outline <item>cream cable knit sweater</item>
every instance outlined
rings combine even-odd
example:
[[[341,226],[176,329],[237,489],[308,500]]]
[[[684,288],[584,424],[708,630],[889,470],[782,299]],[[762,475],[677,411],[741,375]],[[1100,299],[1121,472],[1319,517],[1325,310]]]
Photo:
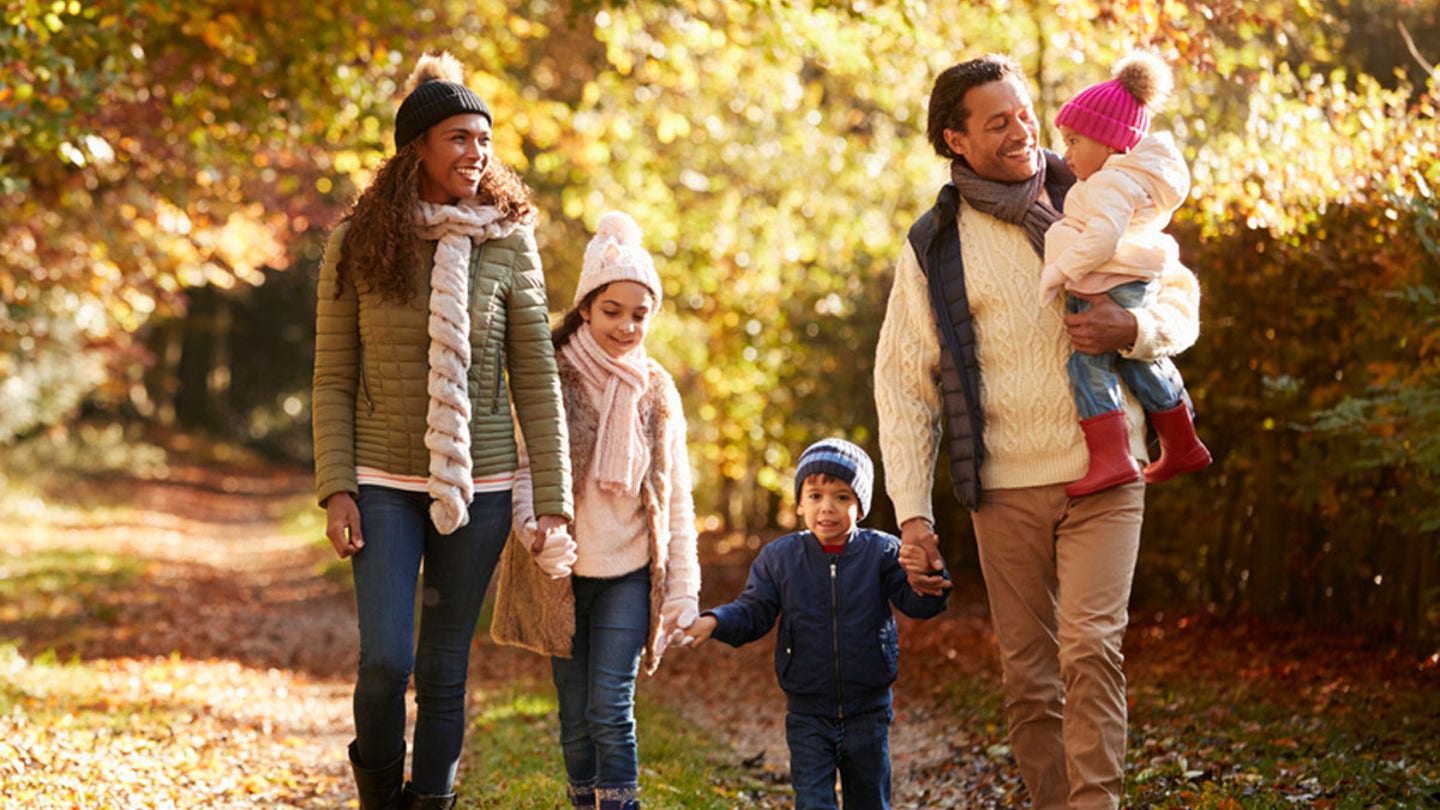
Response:
[[[969,301],[975,319],[987,457],[981,470],[982,489],[1015,488],[1067,483],[1083,476],[1089,462],[1065,367],[1071,347],[1062,322],[1062,303],[1038,310],[1033,299],[1043,265],[1020,228],[962,206],[959,223]],[[879,339],[875,378],[880,443],[887,486],[899,523],[916,516],[932,520],[933,473],[942,435],[942,412],[938,381],[941,348],[926,281],[908,241],[903,249]],[[1198,332],[1198,287],[1189,271],[1167,274],[1161,300],[1147,311],[1135,311],[1140,332],[1130,356],[1148,358],[1174,353],[1190,346]],[[1133,453],[1145,460],[1143,412],[1126,392],[1126,408]]]

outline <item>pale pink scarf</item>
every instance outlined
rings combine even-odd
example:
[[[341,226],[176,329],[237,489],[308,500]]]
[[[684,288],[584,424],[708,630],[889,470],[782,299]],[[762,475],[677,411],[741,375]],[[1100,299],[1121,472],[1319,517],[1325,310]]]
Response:
[[[431,272],[428,328],[428,403],[425,445],[430,452],[428,493],[433,499],[430,510],[432,520],[441,534],[449,534],[468,523],[468,509],[474,494],[469,426],[471,411],[467,382],[470,359],[469,263],[473,244],[506,237],[522,223],[507,218],[496,208],[463,201],[453,206],[420,201],[416,211],[417,232],[422,238],[438,241]]]
[[[593,478],[602,491],[636,497],[649,462],[649,450],[643,438],[640,420],[639,403],[648,386],[647,355],[641,345],[619,358],[613,357],[600,346],[587,324],[576,331],[559,351],[578,372],[598,410],[597,438],[593,458]]]

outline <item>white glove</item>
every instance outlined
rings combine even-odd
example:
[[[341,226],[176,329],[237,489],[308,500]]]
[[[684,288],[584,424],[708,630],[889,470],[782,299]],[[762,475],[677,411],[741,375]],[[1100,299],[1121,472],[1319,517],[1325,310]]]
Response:
[[[662,635],[668,635],[668,642],[685,644],[686,635],[683,631],[692,625],[699,616],[698,605],[698,598],[694,596],[682,596],[680,597],[667,597],[662,604],[661,609]]]
[[[569,576],[577,558],[575,541],[565,530],[559,530],[550,534],[539,553],[534,555],[535,561],[542,570],[553,579],[557,579]]]
[[[1041,308],[1048,306],[1067,281],[1065,276],[1058,266],[1046,264],[1042,272],[1038,300]]]

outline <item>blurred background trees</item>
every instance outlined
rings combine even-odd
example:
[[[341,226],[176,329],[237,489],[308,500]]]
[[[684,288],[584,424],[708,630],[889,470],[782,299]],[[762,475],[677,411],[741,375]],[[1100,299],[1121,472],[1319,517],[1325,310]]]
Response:
[[[91,413],[215,432],[306,462],[314,277],[322,237],[389,149],[399,87],[422,51],[448,48],[471,68],[470,83],[497,112],[497,150],[535,189],[553,311],[565,309],[592,225],[606,209],[627,209],[643,225],[668,289],[650,350],[675,372],[686,401],[705,526],[757,533],[794,524],[787,488],[796,453],[814,438],[844,433],[877,454],[871,380],[874,344],[904,232],[948,175],[924,141],[925,105],[934,75],[957,60],[1007,50],[1030,70],[1048,145],[1056,107],[1137,45],[1155,48],[1177,67],[1177,95],[1155,126],[1173,129],[1191,162],[1196,188],[1173,228],[1205,291],[1201,342],[1180,360],[1217,462],[1210,471],[1152,489],[1136,603],[1305,616],[1421,639],[1440,637],[1440,323],[1440,134],[1435,111],[1440,9],[1415,0],[1322,0],[1248,3],[1195,0],[999,0],[967,3],[677,0],[626,4],[548,0],[443,0],[423,5],[377,0],[310,8],[271,0],[141,0],[99,3],[18,1],[7,4],[0,33],[0,444],[18,442]],[[936,501],[955,563],[973,564],[967,516],[953,506],[941,461]],[[891,525],[888,500],[877,499],[873,525]]]

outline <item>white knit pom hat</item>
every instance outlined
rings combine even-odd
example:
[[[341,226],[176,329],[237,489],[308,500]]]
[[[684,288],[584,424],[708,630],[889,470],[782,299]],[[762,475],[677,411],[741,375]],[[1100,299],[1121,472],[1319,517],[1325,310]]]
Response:
[[[578,306],[590,292],[607,284],[618,281],[633,281],[645,286],[655,298],[655,307],[659,306],[663,293],[652,257],[641,245],[642,231],[633,218],[623,212],[611,211],[601,216],[594,236],[587,246],[573,304]]]

